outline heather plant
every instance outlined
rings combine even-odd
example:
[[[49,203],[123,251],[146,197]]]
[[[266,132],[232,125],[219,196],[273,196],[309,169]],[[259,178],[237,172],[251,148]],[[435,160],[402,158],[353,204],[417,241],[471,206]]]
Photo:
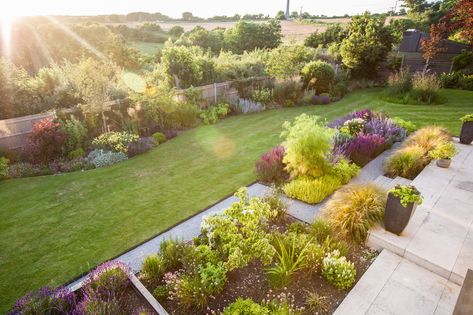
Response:
[[[366,123],[364,130],[366,134],[377,135],[381,136],[387,144],[391,145],[392,143],[404,140],[407,135],[407,131],[401,127],[400,127],[392,120],[386,117],[376,117]]]
[[[148,137],[143,137],[138,139],[138,140],[134,142],[130,142],[128,145],[127,153],[129,158],[145,153],[150,150],[154,147],[156,142],[155,142],[154,138]]]
[[[99,149],[97,149],[90,152],[87,158],[87,160],[97,168],[109,166],[123,161],[127,160],[128,158],[126,154],[122,152],[115,152],[107,151]]]
[[[225,117],[229,114],[230,110],[229,105],[224,103],[219,104],[214,106],[211,106],[205,110],[201,111],[200,117],[203,121],[205,125],[214,124],[220,119],[224,118]]]
[[[31,160],[34,162],[43,163],[53,160],[62,156],[63,152],[62,148],[66,138],[60,123],[47,119],[46,119],[34,124],[32,131],[29,137],[29,143],[28,148]]]
[[[385,160],[383,167],[384,171],[388,176],[393,177],[399,176],[410,179],[414,179],[422,170],[429,162],[429,160],[426,156],[426,149],[416,144],[412,145],[404,146],[396,151],[390,156]]]
[[[281,136],[285,138],[284,146],[286,147],[286,152],[283,161],[287,166],[286,168],[290,173],[294,177],[307,175],[315,177],[323,175],[331,167],[326,157],[332,148],[333,142],[333,130],[324,126],[319,120],[318,116],[310,116],[303,114],[295,118],[294,123],[285,122],[283,125],[284,130]]]
[[[288,197],[297,199],[305,202],[311,204],[316,204],[321,202],[328,196],[338,189],[341,184],[340,178],[336,176],[328,174],[317,178],[306,176],[302,176],[295,179],[288,183],[283,186],[283,191]]]
[[[332,253],[328,253],[323,260],[322,267],[322,274],[329,282],[335,286],[340,289],[348,289],[355,283],[356,279],[356,270],[354,264],[346,259],[346,257],[340,255],[339,251],[333,251]]]
[[[348,142],[345,150],[346,154],[350,159],[352,161],[359,166],[363,166],[382,152],[383,152],[386,147],[385,137],[384,139],[381,135],[373,134],[361,134],[356,137]]]
[[[371,227],[372,227],[383,218],[386,199],[386,193],[376,186],[371,184],[364,185],[350,185],[338,190],[326,204],[323,209],[324,215],[328,220],[330,225],[335,229],[344,235],[350,237],[357,242],[361,243],[365,241]]]
[[[28,294],[19,299],[8,313],[8,315],[37,314],[60,315],[69,314],[73,314],[76,304],[74,293],[65,288],[58,288],[54,289],[49,287],[44,287],[39,290]]]
[[[340,128],[346,121],[357,118],[360,118],[367,122],[371,120],[374,116],[374,114],[371,110],[367,109],[362,109],[364,110],[360,110],[354,111],[344,116],[335,119],[327,125],[329,126],[327,127],[334,128]]]
[[[83,283],[82,291],[84,295],[90,298],[97,298],[106,301],[110,299],[118,299],[122,297],[126,288],[129,286],[129,282],[128,275],[132,273],[130,267],[118,261],[110,261],[99,266],[87,276]]]
[[[130,143],[138,141],[139,137],[138,135],[131,133],[127,131],[121,132],[108,132],[101,135],[95,138],[92,142],[93,146],[97,149],[107,150],[117,152],[127,153],[128,149],[128,146]]]
[[[273,182],[278,184],[283,182],[287,180],[289,176],[285,169],[286,166],[283,160],[285,152],[285,148],[282,146],[277,146],[261,156],[261,157],[256,163],[256,174],[258,179],[264,182],[269,183]]]
[[[423,199],[423,198],[421,194],[414,185],[397,185],[388,192],[400,199],[401,204],[405,207],[412,203],[416,203],[421,206]]]

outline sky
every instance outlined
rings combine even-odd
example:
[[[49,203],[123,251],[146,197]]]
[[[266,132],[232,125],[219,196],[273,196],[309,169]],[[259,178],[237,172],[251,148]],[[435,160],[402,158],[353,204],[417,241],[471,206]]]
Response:
[[[195,15],[203,18],[218,15],[229,15],[251,13],[261,13],[273,16],[280,10],[285,10],[286,0],[164,0],[57,0],[18,0],[4,1],[0,12],[0,16],[45,15],[76,15],[123,14],[136,11],[159,12],[174,17],[180,17],[182,12],[189,11]],[[299,11],[302,5],[304,11],[317,15],[325,14],[329,16],[361,13],[368,10],[374,13],[387,11],[394,6],[396,0],[332,0],[328,1],[314,0],[291,0],[291,11]]]

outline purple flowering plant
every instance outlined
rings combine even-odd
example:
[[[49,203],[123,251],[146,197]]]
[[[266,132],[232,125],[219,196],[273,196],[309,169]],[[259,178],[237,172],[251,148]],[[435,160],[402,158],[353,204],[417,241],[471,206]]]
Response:
[[[55,289],[50,287],[44,287],[36,291],[30,293],[24,296],[17,301],[8,315],[32,314],[65,315],[73,314],[76,305],[76,301],[74,293],[70,292],[67,288],[61,287]]]
[[[346,153],[349,158],[355,163],[360,166],[366,165],[370,160],[374,158],[382,152],[383,152],[386,147],[386,143],[385,139],[381,136],[376,134],[361,134],[349,141],[346,146]]]

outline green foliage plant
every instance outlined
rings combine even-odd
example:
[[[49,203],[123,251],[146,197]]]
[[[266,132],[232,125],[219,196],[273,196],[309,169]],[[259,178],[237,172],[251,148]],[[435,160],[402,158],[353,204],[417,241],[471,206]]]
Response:
[[[295,118],[294,123],[285,122],[283,125],[284,130],[281,135],[285,139],[284,144],[286,151],[283,161],[287,165],[287,169],[293,177],[307,175],[317,177],[325,174],[330,167],[327,156],[333,145],[333,130],[322,124],[317,116],[310,116],[303,114]]]
[[[422,147],[418,145],[409,145],[401,148],[396,151],[385,160],[383,167],[384,171],[388,176],[393,177],[400,176],[405,178],[412,179],[419,174],[422,169],[427,165],[429,161],[426,157],[426,150]]]
[[[417,127],[413,122],[404,120],[398,117],[393,117],[391,120],[398,126],[405,129],[410,134],[416,131],[417,129]]]
[[[161,144],[167,141],[166,135],[165,134],[160,132],[157,132],[153,134],[152,137],[155,141],[156,143]]]
[[[84,148],[85,142],[88,132],[86,125],[80,121],[74,118],[62,122],[61,127],[65,135],[64,149],[66,154],[68,154],[73,151]]]
[[[8,169],[9,161],[8,159],[4,157],[0,157],[0,179],[2,178],[6,178]]]
[[[469,122],[473,121],[473,114],[468,114],[464,116],[459,119],[463,122]]]
[[[429,156],[433,159],[449,159],[453,158],[456,154],[458,152],[456,148],[455,143],[451,141],[443,141],[438,144],[433,150],[429,151]]]
[[[401,204],[405,207],[412,203],[417,203],[418,205],[422,205],[423,198],[421,194],[417,189],[415,186],[409,185],[396,185],[396,186],[388,192],[400,199]]]
[[[366,239],[370,229],[383,218],[386,200],[386,193],[374,184],[356,184],[354,185],[349,185],[337,191],[325,205],[323,211],[324,215],[328,220],[331,226],[337,231],[359,243],[363,243]]]
[[[238,298],[236,301],[226,307],[223,311],[223,315],[270,315],[270,310],[266,306],[258,304],[251,299]]]
[[[161,255],[155,255],[151,255],[146,257],[143,263],[141,271],[141,276],[146,282],[154,284],[158,283],[160,279],[163,275],[165,271],[165,266],[164,261]]]
[[[355,267],[353,263],[348,261],[345,256],[341,256],[337,250],[327,254],[323,260],[322,267],[322,274],[325,278],[328,281],[336,287],[341,290],[350,288],[354,284],[356,280],[356,271]]]
[[[224,103],[221,103],[214,106],[210,106],[210,107],[202,111],[201,110],[200,118],[202,119],[203,123],[207,125],[214,124],[220,119],[224,118],[225,117],[229,114],[230,110],[229,105]]]
[[[97,149],[108,150],[115,152],[127,153],[128,149],[128,145],[129,143],[138,141],[139,137],[137,134],[134,134],[127,131],[120,132],[116,132],[112,131],[113,132],[108,132],[101,135],[95,138],[92,142],[93,146]]]
[[[252,95],[252,100],[259,103],[266,105],[270,104],[273,100],[273,90],[268,88],[264,88],[260,89],[255,89]]]
[[[305,88],[309,88],[315,90],[317,94],[327,93],[330,92],[331,88],[334,83],[335,75],[335,71],[331,65],[322,61],[312,61],[304,66],[301,71],[301,79],[303,83]]]

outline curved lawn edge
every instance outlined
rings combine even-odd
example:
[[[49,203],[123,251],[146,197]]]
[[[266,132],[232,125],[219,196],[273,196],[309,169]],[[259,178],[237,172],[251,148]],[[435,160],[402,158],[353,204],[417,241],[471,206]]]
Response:
[[[256,179],[253,170],[256,159],[263,153],[281,141],[279,137],[282,122],[292,119],[302,113],[319,115],[329,120],[357,109],[368,108],[385,111],[392,117],[399,117],[416,122],[418,127],[429,124],[439,124],[447,127],[456,135],[460,129],[460,117],[473,111],[473,91],[442,90],[442,94],[448,96],[449,102],[443,105],[405,105],[388,103],[379,99],[383,89],[358,90],[334,104],[279,109],[243,116],[234,116],[210,126],[201,126],[186,132],[143,155],[104,169],[49,176],[0,181],[0,196],[3,205],[0,214],[0,267],[4,275],[0,288],[1,312],[7,310],[18,297],[29,291],[45,285],[59,285],[103,262],[182,221]]]

